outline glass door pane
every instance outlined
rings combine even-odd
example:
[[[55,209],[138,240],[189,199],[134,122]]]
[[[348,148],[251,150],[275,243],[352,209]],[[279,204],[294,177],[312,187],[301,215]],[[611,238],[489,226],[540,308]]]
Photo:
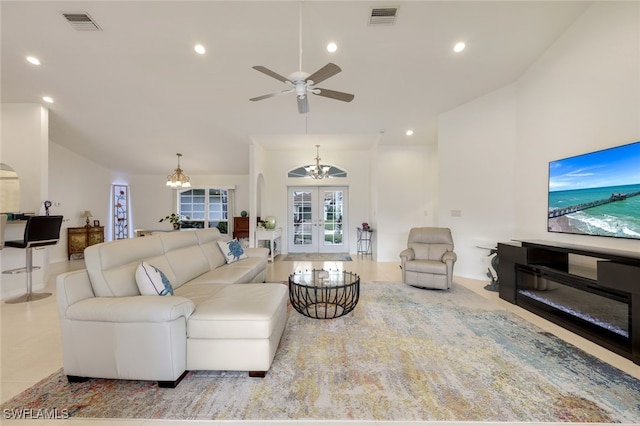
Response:
[[[289,188],[289,243],[288,252],[295,252],[314,253],[321,252],[348,252],[348,239],[346,235],[347,226],[345,222],[346,214],[346,188],[313,187]]]
[[[313,200],[317,191],[316,188],[298,190],[292,189],[290,192],[290,203],[291,207],[290,214],[290,222],[291,224],[289,233],[290,237],[289,251],[296,252],[317,252],[317,244],[314,233],[314,204]]]
[[[335,248],[338,247],[340,251],[344,251],[343,246],[343,228],[342,224],[343,216],[343,190],[330,190],[326,189],[322,191],[323,206],[322,243],[321,251],[336,251]]]

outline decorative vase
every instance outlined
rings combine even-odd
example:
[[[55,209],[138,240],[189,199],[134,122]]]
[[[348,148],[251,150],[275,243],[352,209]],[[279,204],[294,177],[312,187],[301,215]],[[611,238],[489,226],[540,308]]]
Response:
[[[272,216],[267,216],[264,220],[264,224],[265,228],[270,230],[275,229],[276,223],[276,218]]]
[[[179,230],[180,228],[180,224],[178,223],[173,223],[173,229],[175,230]]]
[[[241,216],[242,217],[247,217],[248,213],[247,212],[243,210],[243,212],[242,210],[240,214]]]

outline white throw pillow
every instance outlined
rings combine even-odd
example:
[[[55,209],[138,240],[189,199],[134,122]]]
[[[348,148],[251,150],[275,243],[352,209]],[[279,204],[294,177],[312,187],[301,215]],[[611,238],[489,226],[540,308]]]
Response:
[[[147,262],[142,261],[136,271],[136,281],[141,295],[158,295],[162,296],[169,295],[173,295],[173,289],[171,284],[163,272]]]
[[[247,258],[247,255],[245,254],[241,244],[237,239],[234,239],[229,241],[223,241],[217,240],[218,244],[225,258],[227,263],[229,264],[242,259]]]

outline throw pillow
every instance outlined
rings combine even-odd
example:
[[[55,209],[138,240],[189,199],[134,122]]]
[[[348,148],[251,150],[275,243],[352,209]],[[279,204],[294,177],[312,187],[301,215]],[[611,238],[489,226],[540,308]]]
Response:
[[[241,259],[247,258],[247,255],[245,254],[241,244],[237,239],[235,239],[228,241],[222,241],[218,240],[218,244],[222,252],[225,257],[227,263],[229,264]]]
[[[170,282],[164,273],[157,268],[147,262],[142,261],[136,271],[136,281],[141,295],[158,295],[162,296],[169,295],[173,295],[173,288]]]

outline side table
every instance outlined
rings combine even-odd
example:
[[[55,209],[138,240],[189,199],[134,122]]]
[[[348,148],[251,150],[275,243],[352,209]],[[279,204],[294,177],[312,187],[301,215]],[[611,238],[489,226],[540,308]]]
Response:
[[[282,228],[275,229],[259,229],[255,231],[255,243],[258,248],[259,246],[259,241],[268,241],[269,245],[270,252],[269,257],[269,261],[273,262],[275,257],[280,254],[281,248],[281,242]]]
[[[357,254],[372,255],[372,239],[373,229],[369,228],[365,229],[358,227],[357,230]]]

